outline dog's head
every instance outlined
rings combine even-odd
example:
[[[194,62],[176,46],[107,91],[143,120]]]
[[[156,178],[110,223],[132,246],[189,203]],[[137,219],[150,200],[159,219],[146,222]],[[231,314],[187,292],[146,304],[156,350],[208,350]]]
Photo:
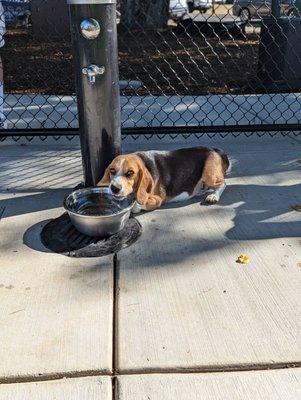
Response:
[[[154,186],[154,181],[140,157],[134,154],[130,154],[116,157],[107,168],[103,177],[97,186],[108,186],[111,192],[114,196],[122,198],[134,193],[135,193],[137,201],[141,204],[145,204],[148,196],[152,191]]]

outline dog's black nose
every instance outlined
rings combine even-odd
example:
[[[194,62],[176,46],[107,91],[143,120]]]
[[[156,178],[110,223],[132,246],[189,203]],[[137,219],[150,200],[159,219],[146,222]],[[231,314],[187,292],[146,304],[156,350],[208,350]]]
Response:
[[[118,194],[120,192],[120,188],[117,187],[112,184],[111,185],[111,189],[114,194]]]

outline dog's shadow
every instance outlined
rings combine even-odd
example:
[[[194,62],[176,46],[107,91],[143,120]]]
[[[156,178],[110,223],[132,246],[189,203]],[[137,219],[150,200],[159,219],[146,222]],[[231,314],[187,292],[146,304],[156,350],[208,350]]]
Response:
[[[226,232],[226,237],[231,240],[261,240],[277,238],[294,237],[301,237],[301,214],[293,210],[293,205],[301,202],[301,184],[289,185],[284,186],[274,185],[267,186],[252,184],[245,185],[237,184],[233,185],[229,185],[221,200],[220,205],[230,206],[236,203],[235,214],[233,220],[233,227]]]
[[[202,195],[183,202],[167,203],[160,208],[163,210],[185,208],[197,203],[202,207],[206,207],[210,208],[213,217],[220,217],[223,207],[228,208],[232,206],[235,213],[233,219],[233,227],[224,233],[227,238],[231,240],[262,240],[275,238],[296,237],[301,237],[301,214],[293,210],[292,206],[301,202],[301,184],[283,186],[275,185],[266,186],[253,184],[229,184],[222,196],[220,201],[216,205],[212,206],[205,203],[205,199],[208,194],[208,191]],[[143,211],[136,216],[147,213],[149,211]]]

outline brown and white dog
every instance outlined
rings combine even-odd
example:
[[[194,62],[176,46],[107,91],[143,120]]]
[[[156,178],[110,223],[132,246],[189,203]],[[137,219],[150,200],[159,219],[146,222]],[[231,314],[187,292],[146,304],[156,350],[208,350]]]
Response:
[[[183,201],[210,190],[205,199],[205,203],[210,204],[214,204],[218,202],[222,193],[226,187],[225,180],[225,175],[228,170],[230,165],[228,157],[221,150],[204,147],[196,147],[167,151],[145,151],[124,155],[117,156],[108,167],[98,186],[108,186],[115,197],[125,197],[135,192],[137,204],[134,208],[133,212],[138,212],[142,209],[150,211],[160,207],[164,203],[174,201]]]

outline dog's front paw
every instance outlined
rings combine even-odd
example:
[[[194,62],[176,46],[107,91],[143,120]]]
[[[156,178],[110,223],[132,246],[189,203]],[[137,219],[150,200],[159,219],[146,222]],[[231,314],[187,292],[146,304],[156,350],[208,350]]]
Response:
[[[212,205],[216,204],[219,200],[219,198],[218,194],[214,193],[209,194],[207,197],[206,197],[204,202],[208,205]]]
[[[132,211],[131,209],[132,214],[136,214],[140,213],[142,208],[141,208],[140,204],[136,203],[135,204],[132,209]]]

